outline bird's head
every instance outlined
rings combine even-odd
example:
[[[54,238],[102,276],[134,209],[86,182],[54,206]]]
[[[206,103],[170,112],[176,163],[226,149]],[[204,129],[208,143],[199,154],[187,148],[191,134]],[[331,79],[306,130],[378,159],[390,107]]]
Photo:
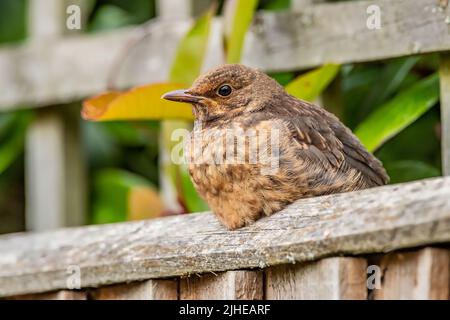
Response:
[[[271,99],[275,99],[280,95],[284,94],[284,89],[274,80],[262,72],[258,70],[238,64],[229,64],[217,67],[202,75],[197,79],[189,89],[172,91],[165,94],[163,98],[168,100],[192,104],[195,118],[201,121],[209,121],[219,119],[225,117],[231,118],[241,114],[255,112],[264,109]]]

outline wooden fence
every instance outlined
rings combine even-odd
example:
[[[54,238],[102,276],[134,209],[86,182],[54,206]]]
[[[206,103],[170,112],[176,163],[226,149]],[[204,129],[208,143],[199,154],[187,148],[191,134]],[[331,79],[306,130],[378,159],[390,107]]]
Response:
[[[251,226],[233,231],[226,231],[211,213],[176,216],[145,221],[64,229],[42,233],[2,236],[0,242],[0,296],[7,297],[33,293],[48,292],[41,295],[23,296],[18,298],[71,299],[161,299],[316,299],[389,299],[393,298],[428,299],[447,299],[449,295],[450,250],[444,246],[450,241],[450,178],[438,178],[401,185],[394,185],[356,192],[300,200],[286,209]],[[66,288],[81,288],[71,292]]]
[[[0,297],[64,299],[123,299],[127,298],[172,299],[228,298],[232,299],[319,298],[342,299],[438,298],[447,299],[449,295],[449,252],[445,244],[450,242],[450,178],[440,178],[352,193],[301,200],[283,211],[252,226],[231,232],[225,231],[210,213],[111,225],[82,227],[32,234],[0,236]],[[30,0],[32,38],[21,46],[0,48],[0,107],[2,111],[14,110],[24,106],[39,109],[38,117],[29,130],[26,144],[27,228],[39,231],[81,224],[85,213],[84,169],[77,115],[73,115],[69,103],[104,90],[112,68],[127,44],[140,34],[133,29],[90,35],[65,34],[65,8],[70,3],[83,4],[83,0]],[[450,10],[447,0],[384,0],[324,3],[312,0],[293,0],[296,10],[258,14],[247,37],[243,63],[270,71],[310,68],[327,62],[350,63],[435,52],[441,53],[440,79],[443,142],[442,149],[444,174],[450,173],[450,55]],[[178,41],[190,25],[189,17],[195,6],[205,6],[206,1],[158,0],[161,17],[148,25],[146,41],[137,47],[125,62],[117,79],[118,87],[165,80]],[[221,24],[218,18],[214,23],[206,68],[221,62],[224,58],[219,50]],[[379,5],[382,16],[382,29],[369,30],[366,26],[368,5]]]

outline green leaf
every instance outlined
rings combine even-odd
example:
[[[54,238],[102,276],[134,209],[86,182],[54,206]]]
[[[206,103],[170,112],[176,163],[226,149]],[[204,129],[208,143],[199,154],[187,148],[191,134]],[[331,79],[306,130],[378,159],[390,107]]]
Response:
[[[186,85],[190,85],[200,73],[207,47],[209,34],[211,26],[211,22],[216,10],[216,6],[214,4],[209,10],[198,19],[179,44],[177,50],[170,72],[170,79],[172,82],[185,83]]]
[[[124,170],[116,169],[104,169],[96,172],[94,179],[94,197],[92,223],[99,224],[118,222],[127,220],[130,215],[130,195],[135,190],[143,189],[148,190],[155,190],[152,184],[146,179],[140,176]],[[159,207],[160,203],[153,203],[154,207]],[[156,199],[152,198],[151,200],[158,202]]]
[[[433,106],[439,100],[439,79],[438,74],[434,74],[418,82],[406,90],[401,92],[391,100],[379,107],[364,121],[359,125],[355,131],[356,134],[369,151],[374,151],[386,141],[394,136],[417,119]]]
[[[105,167],[118,166],[120,162],[121,152],[120,146],[117,140],[107,129],[105,125],[107,123],[95,123],[87,121],[83,121],[82,124],[86,151],[88,158],[88,162],[94,170]]]
[[[27,1],[25,0],[0,0],[0,43],[13,42],[25,39],[26,35]]]
[[[295,73],[293,72],[275,72],[277,73],[273,73],[269,74],[269,76],[276,80],[280,85],[285,86],[293,80],[295,76]]]
[[[288,10],[291,6],[291,0],[271,0],[267,1],[262,1],[261,6],[262,9],[266,10],[275,11],[284,10]]]
[[[0,139],[10,132],[14,126],[14,123],[16,118],[16,114],[14,113],[3,113],[1,114],[0,115]]]
[[[354,117],[358,119],[357,123],[363,119],[375,108],[388,100],[392,95],[394,93],[398,91],[401,85],[405,83],[405,79],[411,74],[410,71],[416,64],[419,61],[420,57],[417,56],[413,57],[401,58],[390,61],[381,69],[379,74],[368,87],[368,92],[363,95],[361,100],[357,103],[357,107],[354,112],[355,112]]]
[[[440,113],[438,108],[433,108],[428,111],[413,123],[405,128],[394,137],[385,143],[377,150],[376,155],[383,163],[405,160],[416,160],[434,165],[439,168],[441,163],[440,154],[441,143],[437,128],[439,128],[440,122]]]
[[[7,124],[8,130],[8,136],[1,139],[0,144],[0,174],[4,172],[17,158],[23,151],[25,138],[26,130],[32,118],[32,113],[24,111],[16,113],[10,120],[11,121]]]
[[[368,99],[366,103],[369,107],[377,105],[381,103],[388,97],[395,92],[396,92],[411,70],[421,57],[418,56],[399,59],[387,64],[380,75],[376,83],[372,87]]]
[[[434,177],[440,176],[441,172],[435,167],[431,165],[421,161],[413,160],[400,160],[402,161],[385,162],[384,165],[391,180],[391,183],[399,183],[417,180]]]
[[[251,23],[258,4],[258,0],[228,0],[226,4],[224,22],[225,20],[225,41],[226,61],[229,63],[240,63],[243,45],[246,33]]]
[[[144,133],[138,126],[139,123],[113,121],[111,122],[105,122],[105,129],[109,131],[109,132],[115,139],[117,141],[123,145],[128,146],[137,147],[146,145],[147,138]]]
[[[91,23],[89,27],[90,31],[102,31],[114,29],[129,25],[133,23],[133,17],[126,11],[116,6],[107,4],[100,7],[99,9],[95,14]]]
[[[98,7],[93,14],[92,20],[88,26],[89,31],[93,31],[94,32],[114,29],[130,25],[135,25],[144,23],[156,15],[152,1],[144,0],[122,1],[100,1],[92,0],[86,1],[86,8],[83,7],[83,14],[89,16],[92,9],[95,9],[96,2],[99,2]],[[104,2],[109,2],[109,4]]]
[[[331,82],[335,78],[338,73],[340,66],[335,64],[328,64],[321,67],[301,75],[288,84],[285,88],[288,93],[300,99],[311,101],[315,100],[322,92]]]

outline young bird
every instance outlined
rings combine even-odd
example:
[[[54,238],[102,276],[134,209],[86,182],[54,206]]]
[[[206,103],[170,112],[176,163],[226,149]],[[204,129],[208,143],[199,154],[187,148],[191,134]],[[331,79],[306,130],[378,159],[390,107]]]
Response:
[[[164,99],[192,104],[196,122],[193,132],[201,134],[200,144],[186,151],[188,160],[196,152],[204,153],[208,148],[216,152],[214,159],[225,160],[228,146],[224,147],[217,139],[225,137],[227,131],[244,132],[251,130],[257,133],[259,152],[267,151],[255,161],[250,161],[249,144],[251,139],[247,137],[244,144],[238,144],[235,136],[232,141],[232,151],[245,148],[245,162],[232,162],[190,161],[189,170],[194,186],[223,224],[231,230],[250,224],[263,216],[268,216],[280,210],[297,199],[328,194],[357,190],[386,184],[390,180],[380,161],[367,151],[354,134],[333,115],[320,107],[289,95],[277,82],[262,72],[239,64],[220,66],[199,77],[189,89],[170,92],[164,95]],[[269,157],[277,157],[275,170],[264,171],[270,161]],[[266,137],[276,137],[276,144],[261,148],[261,142],[267,142]],[[202,159],[211,160],[211,155]],[[206,134],[212,131],[220,134]],[[267,135],[260,138],[263,132]],[[278,150],[275,154],[270,150]],[[277,135],[270,134],[276,131]]]

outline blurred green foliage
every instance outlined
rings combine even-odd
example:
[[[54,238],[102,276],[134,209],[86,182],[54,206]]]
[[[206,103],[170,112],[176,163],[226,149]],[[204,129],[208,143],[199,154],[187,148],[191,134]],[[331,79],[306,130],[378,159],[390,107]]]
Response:
[[[224,38],[226,62],[229,63],[239,63],[241,59],[243,44],[244,46],[244,40],[248,29],[253,19],[254,14],[258,5],[258,0],[249,0],[243,1],[235,0],[231,0],[226,3],[227,8],[224,12]]]
[[[26,0],[0,0],[0,44],[10,42],[16,42],[25,39],[26,35],[27,2]]]
[[[437,55],[427,55],[419,57],[409,57],[364,64],[347,65],[342,68],[341,77],[341,90],[343,97],[343,122],[354,131],[358,126],[361,131],[363,141],[368,138],[377,140],[381,137],[388,137],[382,133],[389,127],[398,133],[376,150],[375,154],[383,163],[391,178],[391,183],[403,182],[441,175],[440,130],[440,115],[438,105],[438,78],[434,73],[438,70]],[[409,123],[413,123],[405,127]]]
[[[0,224],[0,233],[13,232],[23,229],[24,225],[24,166],[23,159],[19,156],[23,155],[25,130],[31,118],[31,112],[19,111],[20,112],[0,113]],[[27,0],[0,0],[0,45],[23,41],[26,37]]]
[[[439,82],[438,73],[420,80],[406,90],[402,91],[392,99],[386,103],[381,105],[364,120],[355,130],[355,134],[360,138],[362,143],[372,152],[385,142],[417,119],[432,107],[439,99]]]
[[[334,80],[339,71],[340,66],[335,64],[328,64],[321,67],[301,75],[295,79],[293,79],[285,85],[285,90],[290,94],[300,99],[309,101],[313,101],[326,89],[330,82]]]
[[[138,187],[154,187],[145,177],[128,171],[119,169],[101,169],[94,172],[93,177],[93,199],[92,208],[91,223],[110,223],[128,220],[129,206],[129,194],[132,189]]]
[[[277,11],[280,10],[286,10],[290,8],[291,2],[290,0],[261,0],[260,3],[259,8],[265,10]]]
[[[341,120],[353,130],[359,127],[363,132],[363,140],[378,136],[392,137],[376,149],[375,153],[383,162],[391,178],[392,183],[408,181],[441,175],[440,142],[440,117],[437,100],[438,80],[433,74],[437,71],[437,55],[426,55],[360,64],[350,64],[342,66],[333,85],[338,86],[338,95],[326,100],[337,103],[329,108],[341,115]],[[123,200],[127,190],[139,185],[158,186],[158,137],[160,126],[158,122],[143,121],[139,122],[82,123],[83,132],[89,164],[91,212],[92,222],[111,222],[127,219]],[[9,229],[1,222],[0,233],[23,227],[24,194],[23,171],[23,150],[25,129],[32,118],[32,112],[0,113],[0,212],[0,221],[12,221]],[[98,32],[142,23],[155,16],[155,0],[91,0],[87,32]],[[24,41],[26,36],[27,0],[0,0],[0,44]],[[257,10],[284,10],[289,8],[290,0],[259,0]],[[293,69],[291,72],[276,73],[270,74],[284,86],[302,74]],[[381,131],[388,126],[394,129],[387,136]],[[23,216],[19,220],[7,219],[19,213]],[[219,1],[219,14],[223,7],[224,0]],[[112,210],[121,206],[123,210]],[[187,192],[187,197],[193,196]]]
[[[109,30],[129,25],[135,25],[143,23],[156,16],[155,0],[134,0],[130,1],[118,0],[99,0],[95,1],[91,0],[94,4],[89,19],[88,31],[100,31]]]
[[[31,123],[32,113],[27,111],[21,111],[8,114],[5,114],[0,117],[0,175],[14,162],[19,154],[23,151],[25,134],[29,123]]]

